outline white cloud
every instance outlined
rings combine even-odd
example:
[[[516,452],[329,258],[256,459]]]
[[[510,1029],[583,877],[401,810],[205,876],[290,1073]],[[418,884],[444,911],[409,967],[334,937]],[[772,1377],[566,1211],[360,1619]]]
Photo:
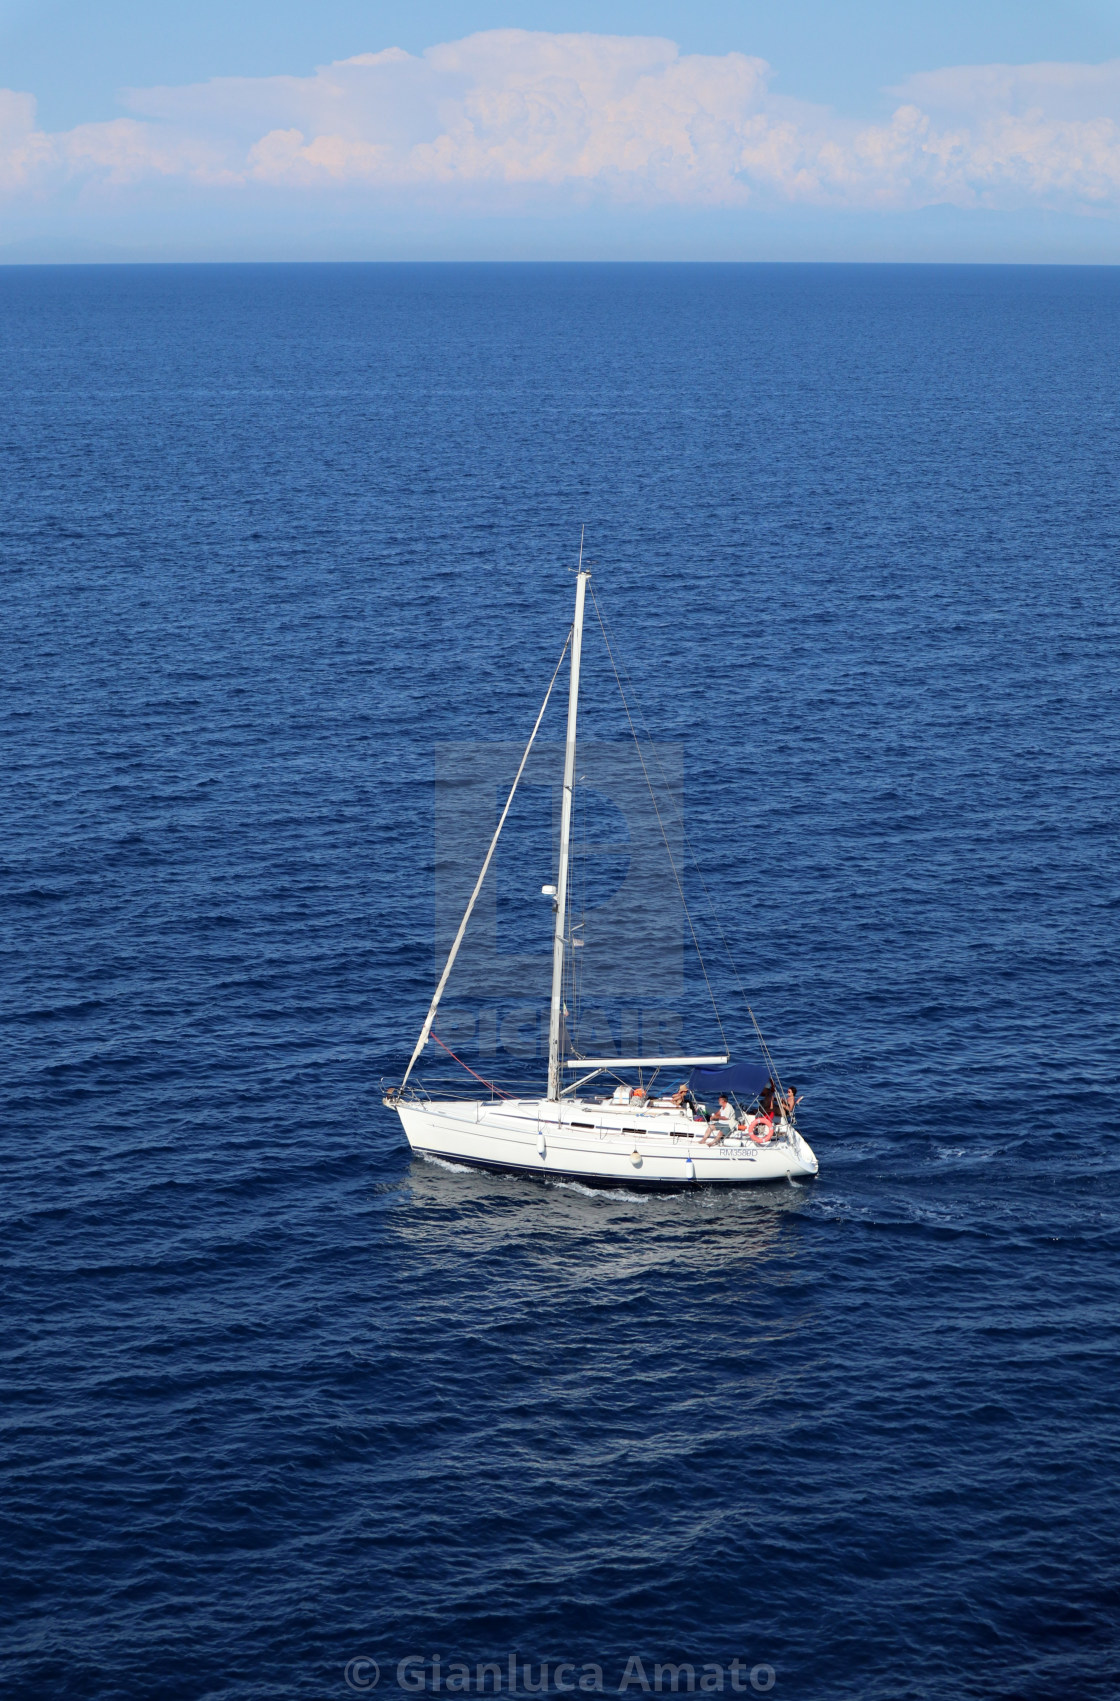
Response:
[[[176,180],[239,192],[286,189],[299,193],[348,187],[369,196],[419,196],[502,209],[595,196],[618,201],[704,206],[781,205],[901,209],[946,202],[961,206],[1109,210],[1120,205],[1120,60],[1101,65],[964,66],[918,74],[891,92],[900,103],[886,122],[869,124],[772,94],[767,63],[744,54],[686,55],[662,38],[548,34],[503,29],[434,47],[417,57],[393,48],[322,67],[311,77],[224,78],[193,86],[127,91],[129,116],[54,134],[36,130],[31,96],[0,91],[0,192],[42,197],[63,184],[118,191],[141,182]]]
[[[932,111],[971,113],[984,118],[998,112],[1017,117],[1033,110],[1045,111],[1052,119],[1080,120],[1108,116],[1120,120],[1120,59],[1096,65],[1045,62],[1018,66],[1005,64],[952,67],[915,75],[887,92]]]
[[[49,140],[34,128],[36,104],[32,95],[0,89],[0,191],[18,192],[28,187],[40,173],[45,152],[49,150]]]

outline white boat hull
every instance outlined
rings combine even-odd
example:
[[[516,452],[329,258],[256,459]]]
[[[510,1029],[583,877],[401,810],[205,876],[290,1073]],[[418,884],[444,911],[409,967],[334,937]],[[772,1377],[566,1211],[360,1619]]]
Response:
[[[416,1099],[395,1103],[411,1148],[425,1155],[465,1165],[583,1183],[646,1189],[752,1184],[815,1177],[818,1167],[814,1153],[794,1127],[779,1121],[770,1140],[758,1144],[743,1133],[729,1134],[718,1146],[701,1144],[708,1127],[668,1110],[641,1110],[590,1101],[510,1100],[496,1101],[433,1101]]]

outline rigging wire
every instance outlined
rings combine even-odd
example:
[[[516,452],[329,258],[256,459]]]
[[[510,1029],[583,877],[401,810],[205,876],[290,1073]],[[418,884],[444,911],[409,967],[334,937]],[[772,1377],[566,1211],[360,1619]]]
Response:
[[[781,1081],[752,1008],[719,917],[716,907],[712,899],[686,828],[682,813],[677,805],[648,722],[639,694],[626,665],[621,646],[618,646],[618,659],[631,692],[651,749],[659,770],[666,794],[673,809],[696,874],[699,881],[713,921],[722,943],[725,954],[733,975],[741,998],[763,1053],[764,1058],[776,1085],[781,1089]],[[603,613],[593,588],[589,587],[613,667],[615,666],[614,658],[608,633],[609,623]],[[615,674],[625,706],[626,700],[616,668]],[[637,736],[631,720],[631,730],[637,743]],[[699,945],[696,951],[699,957]],[[709,995],[711,996],[711,989],[709,984]],[[690,930],[692,925],[689,915]],[[629,708],[627,714],[629,720]]]
[[[572,919],[572,912],[575,907],[575,882],[569,876],[569,917],[568,934],[570,957],[571,1024],[568,1032],[574,1055],[576,1041],[571,1037],[578,1033],[582,1015],[584,957],[575,954],[585,949],[586,927],[588,851],[587,828],[587,788],[581,783],[586,776],[580,776],[578,781],[581,836],[579,911],[578,919]],[[575,940],[579,929],[579,945]]]
[[[418,1039],[398,1091],[398,1095],[403,1092],[413,1068],[430,1035],[436,1013],[496,848],[516,791],[549,702],[553,688],[573,637],[574,627],[569,630],[511,787],[470,898],[461,921]]]
[[[508,1099],[512,1096],[492,1082],[483,1077],[475,1071],[460,1058],[453,1051],[433,1030],[429,1036],[468,1073],[488,1087],[501,1098]]]
[[[604,641],[642,769],[682,904],[725,1051],[731,1053],[699,942],[685,896],[682,882],[673,857],[653,786],[634,724],[626,694],[621,682],[599,602],[593,588],[589,587],[593,603]]]

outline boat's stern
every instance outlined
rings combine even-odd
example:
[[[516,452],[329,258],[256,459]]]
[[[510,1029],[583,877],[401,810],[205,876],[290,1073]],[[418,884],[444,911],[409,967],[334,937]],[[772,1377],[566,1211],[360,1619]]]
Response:
[[[817,1157],[808,1143],[795,1128],[791,1127],[787,1132],[790,1148],[795,1153],[801,1167],[798,1173],[806,1177],[817,1177],[819,1166]]]

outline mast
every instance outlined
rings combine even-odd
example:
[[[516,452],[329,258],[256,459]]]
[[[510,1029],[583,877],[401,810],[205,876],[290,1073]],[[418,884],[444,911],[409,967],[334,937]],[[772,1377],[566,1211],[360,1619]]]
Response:
[[[559,1100],[561,1093],[561,1065],[560,1052],[562,987],[566,938],[570,831],[577,728],[579,676],[586,586],[591,572],[582,568],[582,538],[581,534],[580,564],[577,574],[575,613],[572,633],[571,666],[560,831],[559,863],[555,909],[554,943],[549,1032],[549,1053],[548,1100]]]

